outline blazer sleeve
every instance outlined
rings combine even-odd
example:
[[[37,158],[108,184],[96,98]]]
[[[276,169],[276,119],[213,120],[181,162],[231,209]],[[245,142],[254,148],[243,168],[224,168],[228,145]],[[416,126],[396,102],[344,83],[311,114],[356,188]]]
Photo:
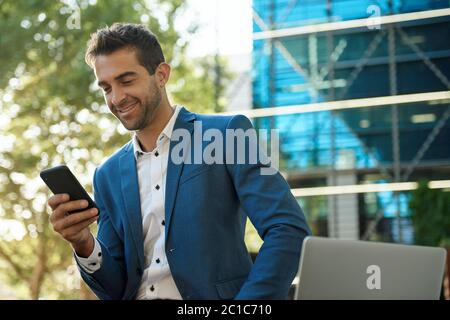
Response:
[[[235,162],[226,165],[242,207],[263,240],[263,244],[247,279],[234,299],[286,299],[293,279],[297,273],[303,240],[311,233],[302,210],[291,192],[288,183],[276,169],[272,175],[262,175],[260,169],[270,167],[258,156],[255,164],[249,161],[250,140],[245,145],[246,161],[243,165]],[[226,129],[241,129],[245,130],[254,129],[249,119],[242,115],[238,115],[231,118]],[[242,146],[234,142],[232,147],[227,139],[225,148],[234,148],[234,156],[238,151],[243,152]]]
[[[98,170],[96,169],[94,176],[94,198],[100,212],[98,223],[98,228],[97,239],[101,247],[102,261],[101,268],[93,273],[87,273],[79,266],[80,273],[83,279],[98,297],[103,300],[115,300],[122,299],[126,285],[126,275],[124,266],[123,249],[123,244],[113,226],[103,200],[101,193],[101,184],[99,184]]]

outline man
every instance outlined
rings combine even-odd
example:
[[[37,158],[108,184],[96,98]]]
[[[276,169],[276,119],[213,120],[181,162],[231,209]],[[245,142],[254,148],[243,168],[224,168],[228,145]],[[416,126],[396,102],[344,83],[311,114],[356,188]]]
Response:
[[[53,211],[50,219],[54,229],[72,245],[82,277],[100,299],[285,299],[297,270],[303,240],[310,232],[304,216],[287,183],[278,172],[272,175],[262,175],[260,169],[267,166],[260,161],[240,163],[232,162],[206,164],[174,161],[175,133],[183,130],[193,137],[197,129],[196,123],[202,125],[203,130],[214,129],[224,135],[227,130],[252,129],[250,121],[243,116],[210,116],[191,113],[181,106],[171,106],[165,90],[171,72],[156,37],[143,26],[131,24],[116,24],[98,31],[91,36],[85,60],[93,68],[109,109],[127,129],[135,132],[132,140],[116,152],[97,169],[94,175],[94,188],[95,200],[100,212],[86,210],[77,214],[67,215],[68,211],[84,208],[88,205],[82,201],[70,201],[68,195],[54,195],[48,201]],[[254,265],[244,243],[246,215],[250,218],[264,242]],[[88,226],[98,219],[98,233],[96,239],[91,233]],[[189,149],[182,158],[186,160],[191,153]]]

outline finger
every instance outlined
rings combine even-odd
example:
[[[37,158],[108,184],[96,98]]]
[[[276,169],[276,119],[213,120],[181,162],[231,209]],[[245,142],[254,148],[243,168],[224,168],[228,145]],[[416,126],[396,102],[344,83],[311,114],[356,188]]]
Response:
[[[93,208],[88,210],[87,210],[66,216],[65,216],[55,223],[54,226],[55,231],[60,232],[71,227],[72,226],[97,216],[98,212],[97,208]]]
[[[61,234],[66,239],[70,240],[77,235],[83,230],[93,223],[98,219],[98,215],[89,219],[83,221],[77,224],[75,224],[64,230]]]
[[[75,225],[93,217],[97,216],[98,212],[99,211],[95,208],[91,208],[91,209],[76,213],[77,214],[72,214],[66,217],[65,220],[68,226],[73,225]]]
[[[60,219],[65,216],[65,213],[60,210],[59,209],[60,206],[65,203],[69,201],[70,197],[68,194],[58,194],[49,198],[48,202],[52,209],[52,212],[49,219],[52,224],[53,224]]]
[[[70,196],[67,194],[57,194],[52,196],[51,196],[48,201],[49,206],[54,210],[58,207],[61,203],[66,202],[70,200]]]
[[[85,200],[74,200],[76,201],[71,201],[60,204],[54,211],[55,211],[55,219],[59,219],[67,215],[69,211],[72,211],[86,208],[88,206],[88,202]]]

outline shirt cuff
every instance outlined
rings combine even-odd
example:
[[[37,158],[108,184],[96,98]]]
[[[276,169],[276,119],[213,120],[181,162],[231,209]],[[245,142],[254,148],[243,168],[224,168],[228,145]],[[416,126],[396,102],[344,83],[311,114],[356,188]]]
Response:
[[[80,267],[86,272],[90,274],[91,274],[100,269],[102,261],[102,256],[101,247],[97,239],[94,236],[94,249],[90,256],[86,258],[80,257],[74,252],[75,259],[79,262]]]

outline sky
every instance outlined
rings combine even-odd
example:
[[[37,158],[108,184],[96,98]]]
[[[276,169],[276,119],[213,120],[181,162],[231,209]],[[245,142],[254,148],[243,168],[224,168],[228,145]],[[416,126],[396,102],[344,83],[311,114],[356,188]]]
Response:
[[[218,48],[220,55],[232,55],[249,54],[252,49],[252,23],[251,4],[252,0],[187,0],[187,10],[180,16],[177,29],[185,30],[189,22],[196,21],[199,25],[199,29],[195,35],[191,38],[188,53],[192,57],[200,57],[209,54],[215,54]],[[218,36],[216,36],[216,27]]]

